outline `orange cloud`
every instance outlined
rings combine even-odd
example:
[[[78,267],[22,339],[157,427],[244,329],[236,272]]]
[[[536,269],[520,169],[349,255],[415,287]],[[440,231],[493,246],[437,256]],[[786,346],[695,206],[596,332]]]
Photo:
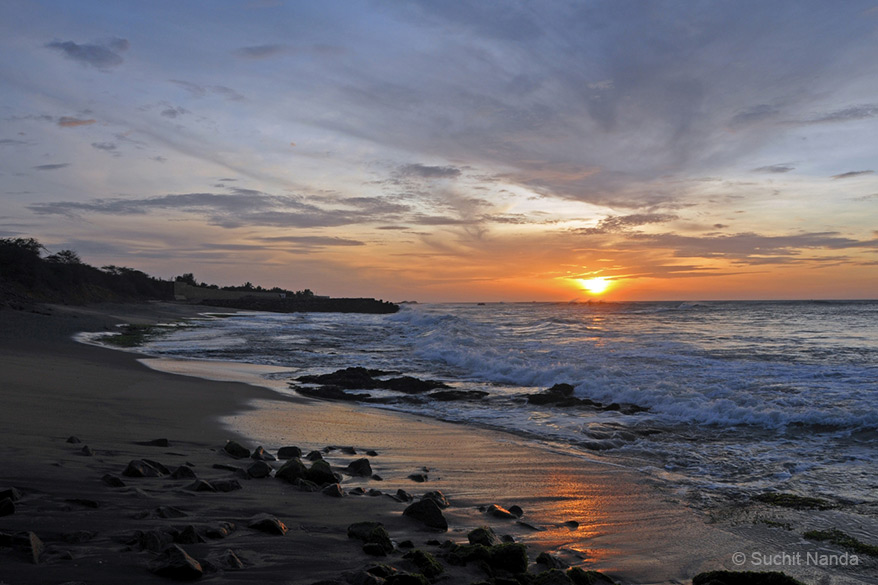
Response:
[[[64,116],[59,119],[58,125],[62,127],[73,127],[89,125],[96,123],[96,119],[79,119],[71,117]]]

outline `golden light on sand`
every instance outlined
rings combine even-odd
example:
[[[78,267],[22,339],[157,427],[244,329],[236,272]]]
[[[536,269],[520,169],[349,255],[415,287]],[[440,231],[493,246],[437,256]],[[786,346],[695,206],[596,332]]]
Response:
[[[577,279],[578,284],[587,292],[590,294],[597,295],[604,293],[610,286],[612,282],[604,277],[596,277],[589,279]]]

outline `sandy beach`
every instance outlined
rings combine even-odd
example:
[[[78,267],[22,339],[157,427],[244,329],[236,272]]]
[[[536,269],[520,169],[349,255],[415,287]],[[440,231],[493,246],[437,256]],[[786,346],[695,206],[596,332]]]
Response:
[[[77,332],[111,330],[116,323],[151,323],[192,317],[206,308],[164,303],[77,308],[52,306],[35,313],[3,310],[0,333],[2,405],[0,412],[0,488],[15,487],[14,513],[0,518],[0,533],[8,535],[0,549],[0,581],[12,585],[36,583],[165,583],[168,579],[156,573],[167,546],[175,543],[200,563],[206,581],[308,584],[324,581],[366,583],[364,570],[380,562],[402,571],[419,572],[412,550],[423,550],[441,561],[444,570],[435,582],[472,583],[504,571],[474,561],[459,567],[448,562],[449,540],[464,545],[470,531],[483,525],[526,546],[532,574],[550,567],[534,563],[544,550],[564,564],[602,572],[623,583],[682,583],[704,570],[733,569],[732,552],[752,549],[752,542],[693,511],[671,493],[663,492],[629,469],[534,447],[520,437],[374,409],[287,396],[253,385],[167,373],[143,365],[138,354],[76,343],[71,337]],[[285,445],[320,451],[340,476],[344,497],[331,497],[273,478],[246,478],[254,459],[235,459],[223,450],[229,439],[274,454]],[[440,490],[451,503],[443,512],[448,531],[436,531],[403,514],[410,502],[389,497],[401,489],[419,500],[424,493]],[[387,557],[365,553],[362,541],[348,537],[348,526],[361,521],[382,522],[395,545]],[[130,477],[124,474],[130,461],[158,462],[176,476]],[[366,456],[376,477],[358,477],[344,470],[350,462]],[[288,529],[284,535],[263,532],[253,522],[265,516],[279,520]],[[521,518],[496,518],[485,512],[492,505],[523,510]],[[217,492],[194,491],[197,479],[231,489]],[[276,472],[283,461],[268,461]]]

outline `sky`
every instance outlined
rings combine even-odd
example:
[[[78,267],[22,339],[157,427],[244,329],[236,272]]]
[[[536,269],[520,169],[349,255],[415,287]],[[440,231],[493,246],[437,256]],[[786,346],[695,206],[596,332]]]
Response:
[[[73,248],[88,264],[127,266],[167,279],[191,271],[199,281],[227,285],[248,282],[336,296],[367,296],[396,301],[510,301],[878,298],[878,0],[822,1],[454,1],[77,1],[1,0],[0,5],[0,237],[35,237],[52,252]],[[591,293],[593,279],[602,279],[608,290]]]

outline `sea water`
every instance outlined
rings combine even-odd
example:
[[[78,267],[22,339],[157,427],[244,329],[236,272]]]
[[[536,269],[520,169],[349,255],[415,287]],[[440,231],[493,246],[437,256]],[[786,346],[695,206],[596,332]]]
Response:
[[[834,302],[585,303],[469,304],[405,305],[393,315],[243,313],[198,322],[147,343],[141,350],[157,356],[267,365],[283,369],[270,375],[292,383],[287,392],[295,393],[296,377],[358,366],[442,381],[457,389],[488,392],[481,400],[439,401],[373,390],[368,393],[387,402],[374,407],[394,409],[516,433],[544,446],[636,468],[697,500],[780,490],[856,503],[875,503],[878,482],[878,301]],[[525,397],[562,382],[573,385],[577,397],[605,404],[637,405],[638,409],[607,410],[529,404]]]

